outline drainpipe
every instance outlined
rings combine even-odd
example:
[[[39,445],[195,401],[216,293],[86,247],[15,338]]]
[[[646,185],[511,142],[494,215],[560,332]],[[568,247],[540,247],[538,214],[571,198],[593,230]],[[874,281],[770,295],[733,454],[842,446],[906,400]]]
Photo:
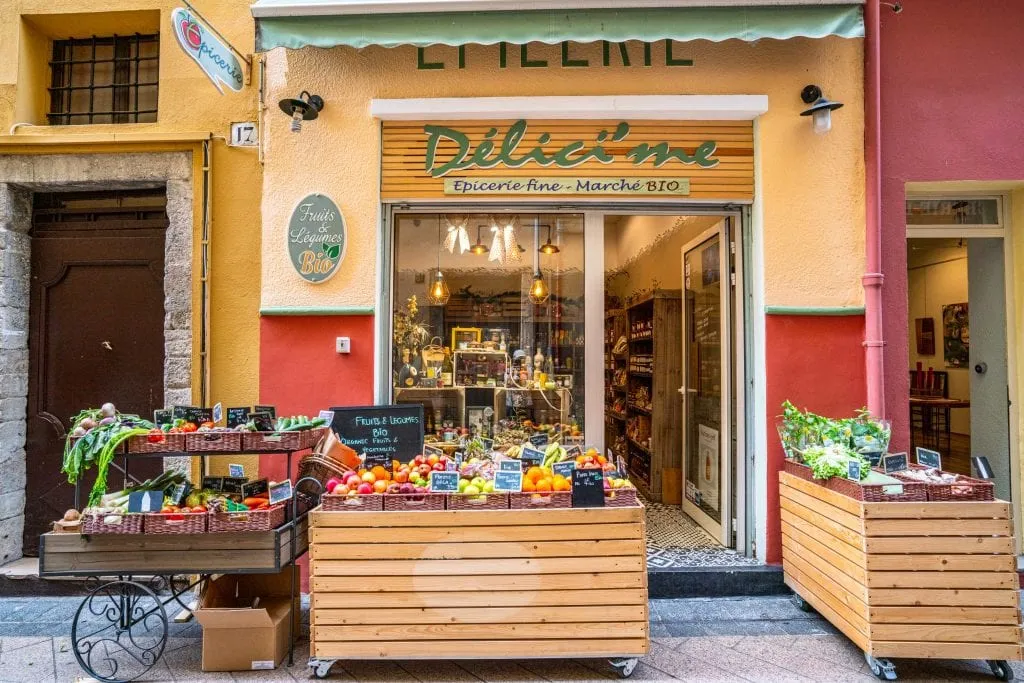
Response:
[[[867,408],[876,416],[885,418],[884,369],[884,342],[882,312],[882,288],[884,277],[882,272],[881,169],[880,42],[880,0],[867,0],[864,11],[865,25],[865,162],[866,188],[866,271],[862,278],[865,297],[865,354],[867,389]]]

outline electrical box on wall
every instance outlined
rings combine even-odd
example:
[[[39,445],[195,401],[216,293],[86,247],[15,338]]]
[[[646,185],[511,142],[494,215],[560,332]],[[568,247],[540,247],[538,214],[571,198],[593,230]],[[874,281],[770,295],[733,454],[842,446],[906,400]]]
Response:
[[[351,349],[351,342],[349,337],[336,337],[336,352],[340,354],[346,354],[350,353]]]

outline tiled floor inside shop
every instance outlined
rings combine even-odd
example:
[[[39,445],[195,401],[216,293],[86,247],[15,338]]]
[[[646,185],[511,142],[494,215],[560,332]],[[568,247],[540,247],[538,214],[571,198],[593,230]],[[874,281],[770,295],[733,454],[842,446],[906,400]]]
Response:
[[[671,505],[645,500],[648,567],[654,569],[735,566],[750,566],[758,564],[755,559],[746,557],[723,547],[718,543],[693,520],[682,511],[679,505]]]

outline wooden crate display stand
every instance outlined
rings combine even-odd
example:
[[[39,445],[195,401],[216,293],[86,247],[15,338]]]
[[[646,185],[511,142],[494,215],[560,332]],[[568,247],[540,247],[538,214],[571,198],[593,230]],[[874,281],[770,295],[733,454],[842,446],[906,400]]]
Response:
[[[311,667],[338,659],[422,659],[568,657],[638,657],[647,653],[649,645],[646,564],[643,507],[582,509],[390,512],[311,512]]]
[[[1010,505],[1005,502],[959,502],[875,503],[858,501],[780,471],[780,483],[784,577],[787,585],[863,650],[870,661],[890,657],[966,659],[988,659],[995,670],[999,660],[1022,659],[1017,567]]]

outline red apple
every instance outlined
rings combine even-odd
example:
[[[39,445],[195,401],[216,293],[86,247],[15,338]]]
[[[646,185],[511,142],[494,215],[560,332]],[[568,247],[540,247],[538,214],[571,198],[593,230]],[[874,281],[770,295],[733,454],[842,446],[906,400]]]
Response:
[[[431,467],[435,471],[444,471],[446,470],[446,466],[444,463],[438,462]]]
[[[331,477],[326,483],[325,489],[329,494],[334,492],[335,489],[340,485],[341,485],[341,481],[336,478]]]
[[[420,464],[417,469],[421,476],[425,478],[429,477],[429,473],[433,470],[431,466],[427,464]]]
[[[439,461],[439,457],[435,454],[431,454],[426,460],[427,464],[431,465],[432,466],[438,463]]]
[[[365,495],[373,493],[373,486],[366,482],[360,483],[357,489],[357,493],[361,495]]]
[[[346,478],[345,483],[350,489],[355,489],[363,482],[358,474],[352,473]]]

